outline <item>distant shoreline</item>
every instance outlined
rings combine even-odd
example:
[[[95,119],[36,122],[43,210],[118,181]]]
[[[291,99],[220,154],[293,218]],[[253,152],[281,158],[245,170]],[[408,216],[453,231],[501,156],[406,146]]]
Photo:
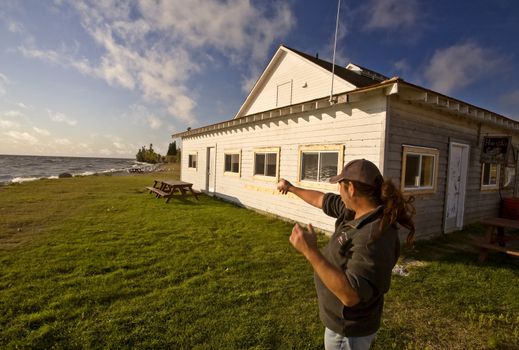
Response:
[[[101,175],[118,176],[130,174],[131,170],[138,172],[149,172],[155,170],[160,165],[140,162],[134,159],[126,158],[104,158],[82,157],[75,157],[8,155],[0,155],[0,184],[5,185],[17,183],[33,181],[41,179],[56,179],[65,174],[69,174],[73,177],[82,176]]]
[[[175,163],[159,163],[154,165],[148,169],[141,172],[130,172],[129,169],[121,170],[109,171],[105,171],[88,174],[71,174],[73,178],[79,177],[96,176],[135,176],[148,174],[153,173],[159,173],[170,172],[174,171]],[[56,180],[67,179],[65,178],[61,178],[58,176],[49,176],[51,177],[29,178],[25,179],[16,181],[8,181],[0,182],[0,187],[18,184],[26,182],[31,182],[41,180]]]
[[[96,156],[79,156],[53,155],[39,155],[9,154],[0,154],[0,157],[4,156],[13,157],[43,157],[64,158],[80,158],[85,159],[83,158],[102,159],[109,159],[128,160],[135,160],[135,158],[116,157]]]

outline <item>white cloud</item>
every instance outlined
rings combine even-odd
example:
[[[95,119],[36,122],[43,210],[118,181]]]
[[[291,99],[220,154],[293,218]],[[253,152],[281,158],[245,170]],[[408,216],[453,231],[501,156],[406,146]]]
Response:
[[[398,71],[406,71],[410,70],[410,66],[406,60],[404,59],[402,59],[393,63],[393,67]]]
[[[113,142],[112,145],[114,146],[114,150],[110,153],[119,156],[134,156],[134,155],[137,151],[139,147],[135,145],[131,144],[127,144],[122,142]]]
[[[7,25],[8,31],[10,31],[12,33],[22,33],[26,30],[25,29],[22,23],[10,19],[7,21]]]
[[[155,113],[150,111],[146,106],[139,104],[132,104],[126,112],[121,115],[121,119],[130,120],[134,123],[138,125],[146,125],[152,129],[158,129],[163,126],[163,120],[159,117]],[[186,123],[190,121],[186,119]]]
[[[36,128],[38,127],[33,127],[33,130],[37,133],[44,136],[49,136],[50,134],[50,132],[48,130],[44,129]]]
[[[24,117],[24,114],[22,112],[15,110],[10,110],[2,113],[3,116],[11,118],[19,118]]]
[[[99,149],[99,153],[104,156],[108,156],[112,154],[112,152],[108,149],[104,148],[100,150]]]
[[[20,123],[15,120],[18,120],[24,117],[24,114],[22,112],[15,110],[8,110],[6,111],[0,112],[0,116],[4,117],[6,119],[0,119],[0,127],[5,128],[18,128],[20,127]]]
[[[160,119],[153,115],[149,115],[147,119],[149,127],[153,129],[157,129],[161,127],[162,126],[162,122]]]
[[[123,143],[119,142],[113,142],[113,145],[117,148],[115,149],[121,150],[126,149],[126,147]]]
[[[494,52],[489,49],[481,47],[474,43],[470,42],[453,46],[443,49],[437,50],[430,61],[425,70],[424,75],[431,89],[447,94],[464,87],[486,76],[494,74],[497,69],[503,64],[504,59],[500,57]]]
[[[263,59],[267,50],[276,37],[283,31],[290,29],[294,23],[294,18],[287,4],[277,3],[274,17],[267,17],[264,9],[254,6],[251,1],[243,0],[212,1],[200,0],[160,0],[156,3],[145,0],[140,0],[139,5],[144,17],[148,23],[157,23],[157,29],[174,36],[174,38],[190,47],[200,47],[211,46],[228,55],[244,53],[249,55],[256,59]]]
[[[366,6],[365,11],[370,16],[364,27],[369,30],[376,29],[395,29],[413,26],[417,21],[418,13],[418,5],[416,0],[371,0]]]
[[[45,61],[52,63],[58,63],[62,62],[62,56],[57,52],[53,50],[46,50],[46,51],[33,48],[29,48],[22,45],[18,47],[19,52],[26,57],[39,59]]]
[[[260,76],[261,72],[261,71],[258,66],[255,68],[251,68],[247,74],[242,75],[241,88],[242,91],[246,93],[249,94]]]
[[[69,139],[65,138],[57,138],[59,139],[55,139],[54,142],[56,144],[62,146],[70,145],[71,143],[71,141]]]
[[[0,75],[0,96],[5,95],[6,91],[6,86],[11,83],[10,82],[8,78],[4,75],[1,72]]]
[[[30,145],[34,145],[38,143],[38,139],[32,135],[26,132],[24,132],[12,131],[14,130],[3,133],[10,138],[15,142],[22,142]]]
[[[392,64],[392,69],[391,74],[394,76],[398,76],[403,78],[409,81],[412,80],[420,80],[420,77],[416,77],[416,72],[414,72],[412,67],[408,62],[406,59],[400,59]]]
[[[63,113],[58,112],[54,112],[48,109],[47,110],[50,119],[55,122],[64,123],[69,124],[67,125],[73,126],[77,124],[77,120],[72,119],[68,117]]]
[[[29,107],[23,103],[22,102],[18,102],[20,103],[17,103],[17,106],[24,109],[28,109]]]
[[[0,119],[0,127],[3,128],[16,128],[20,127],[20,124],[9,120],[4,120]]]
[[[191,124],[197,122],[193,112],[196,105],[196,97],[188,83],[194,74],[201,73],[210,66],[203,62],[211,61],[213,55],[223,55],[246,71],[245,75],[256,74],[258,66],[262,66],[272,44],[284,36],[293,27],[295,20],[288,4],[279,3],[275,5],[254,4],[248,0],[207,1],[203,0],[159,0],[155,1],[141,0],[133,4],[117,1],[88,1],[80,2],[71,0],[55,3],[60,7],[69,6],[79,14],[82,26],[102,50],[102,56],[95,62],[79,56],[77,50],[40,50],[33,45],[19,47],[19,52],[25,56],[73,68],[86,75],[103,79],[110,84],[141,92],[148,102],[158,102],[175,118]]]

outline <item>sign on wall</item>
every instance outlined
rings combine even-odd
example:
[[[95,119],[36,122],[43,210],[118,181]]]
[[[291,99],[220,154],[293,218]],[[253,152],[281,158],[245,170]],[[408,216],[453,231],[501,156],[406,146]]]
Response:
[[[484,137],[481,158],[481,163],[491,163],[506,164],[508,160],[508,156],[509,148],[511,148],[511,141],[509,136],[495,136],[491,137]]]

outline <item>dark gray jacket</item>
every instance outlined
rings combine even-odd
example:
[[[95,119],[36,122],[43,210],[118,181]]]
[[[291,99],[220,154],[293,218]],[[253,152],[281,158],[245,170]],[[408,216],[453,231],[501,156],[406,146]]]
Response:
[[[314,277],[319,303],[320,317],[325,326],[335,332],[347,336],[366,336],[374,333],[379,330],[385,293],[389,290],[392,270],[398,259],[400,246],[397,227],[387,227],[381,235],[378,227],[384,210],[382,206],[354,221],[354,212],[346,208],[339,195],[327,192],[323,201],[323,211],[328,215],[336,218],[335,231],[326,246],[322,249],[322,253],[329,262],[343,271],[361,299],[359,303],[353,307],[346,307],[325,285],[315,273]]]

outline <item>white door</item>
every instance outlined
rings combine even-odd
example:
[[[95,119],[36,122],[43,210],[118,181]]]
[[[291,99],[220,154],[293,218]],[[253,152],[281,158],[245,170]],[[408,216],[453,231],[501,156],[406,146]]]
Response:
[[[445,213],[444,231],[445,233],[454,231],[463,228],[463,219],[468,166],[469,156],[469,146],[465,144],[455,143],[451,142],[449,148],[449,159],[447,185],[447,191]]]
[[[206,187],[206,191],[210,193],[214,193],[215,189],[215,147],[208,147],[207,150],[207,170]]]

